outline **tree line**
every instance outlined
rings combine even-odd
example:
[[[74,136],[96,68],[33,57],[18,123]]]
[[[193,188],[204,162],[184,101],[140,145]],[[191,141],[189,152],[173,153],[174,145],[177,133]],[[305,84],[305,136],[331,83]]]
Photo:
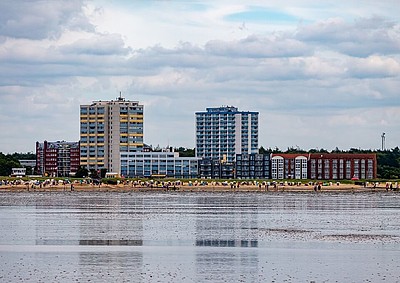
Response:
[[[1,152],[0,153],[0,176],[7,176],[11,175],[12,171],[12,168],[17,168],[22,167],[19,161],[20,160],[25,160],[23,159],[29,160],[36,159],[36,155],[33,153],[21,153],[5,154]],[[27,167],[27,173],[28,173],[32,174],[34,169],[35,168],[30,168],[30,172]]]

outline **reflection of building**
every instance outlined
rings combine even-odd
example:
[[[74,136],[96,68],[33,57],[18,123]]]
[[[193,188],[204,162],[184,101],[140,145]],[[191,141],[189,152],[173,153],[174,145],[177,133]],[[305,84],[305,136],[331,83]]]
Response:
[[[198,280],[193,281],[201,281],[205,277],[214,282],[230,282],[242,274],[253,274],[254,278],[248,278],[244,281],[255,282],[259,281],[256,277],[258,273],[260,259],[258,252],[252,252],[250,248],[255,248],[259,247],[258,230],[259,226],[258,207],[254,205],[255,201],[252,197],[247,198],[227,196],[222,196],[218,197],[196,197],[197,203],[198,213],[194,214],[196,218],[195,225],[195,244],[197,248],[196,257],[196,263]]]
[[[143,145],[143,105],[140,105],[138,101],[127,101],[120,96],[116,101],[95,101],[90,105],[80,105],[80,131],[81,153],[81,165],[90,170],[92,169],[97,170],[102,168],[106,168],[108,172],[113,172],[120,173],[120,152],[133,152],[142,151]]]
[[[376,154],[352,154],[316,153],[309,154],[309,178],[314,179],[334,179],[374,179],[377,175],[377,163]]]
[[[236,157],[236,178],[241,179],[270,179],[270,154],[238,154]]]
[[[238,108],[230,106],[225,107],[207,108],[205,112],[196,112],[196,156],[201,158],[223,160],[234,163],[236,154],[249,153],[258,153],[258,112],[250,112],[238,111]]]
[[[308,154],[281,154],[279,153],[277,154],[273,153],[271,159],[271,179],[307,179],[308,165]]]
[[[121,175],[128,177],[164,177],[187,178],[196,178],[198,175],[198,158],[194,157],[179,157],[179,152],[121,152]]]
[[[49,142],[45,141],[42,143],[36,142],[36,164],[38,173],[44,175],[46,174],[50,176],[67,176],[74,175],[77,171],[79,167],[80,157],[80,149],[79,142],[69,142],[63,141]]]

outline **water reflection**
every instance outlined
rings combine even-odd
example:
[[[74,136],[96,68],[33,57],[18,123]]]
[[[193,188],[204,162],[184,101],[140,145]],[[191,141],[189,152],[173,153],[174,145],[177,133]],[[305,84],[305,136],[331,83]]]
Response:
[[[47,245],[60,246],[69,245],[90,246],[142,246],[144,241],[140,240],[73,240],[53,239],[36,239],[35,245]]]
[[[226,196],[198,197],[196,219],[196,246],[202,247],[196,251],[196,275],[197,281],[223,281],[227,282],[232,281],[244,274],[251,276],[245,281],[256,281],[253,277],[257,275],[259,271],[259,254],[256,252],[241,252],[240,249],[229,249],[225,250],[225,248],[258,248],[258,234],[253,232],[258,228],[258,206],[254,205],[258,200],[256,195],[242,198],[232,195]],[[220,248],[213,252],[212,250],[202,250],[207,247]]]
[[[253,247],[258,247],[258,241],[256,240],[250,240],[252,241],[244,240],[210,240],[204,239],[206,240],[197,240],[196,242],[196,246],[203,247]]]
[[[285,194],[195,193],[140,193],[136,194],[108,193],[34,193],[9,194],[3,193],[0,199],[0,274],[4,274],[3,281],[26,281],[69,282],[73,281],[194,282],[212,281],[281,282],[290,277],[294,281],[323,281],[327,279],[359,282],[365,279],[353,273],[355,258],[362,258],[365,277],[381,281],[382,268],[375,256],[379,255],[379,262],[385,262],[385,268],[396,270],[397,259],[400,255],[399,245],[400,224],[394,216],[400,212],[400,195],[378,194]],[[341,270],[349,277],[344,278],[329,270]],[[394,282],[400,278],[392,273],[390,279]],[[369,245],[366,241],[377,243],[377,238],[380,245]]]

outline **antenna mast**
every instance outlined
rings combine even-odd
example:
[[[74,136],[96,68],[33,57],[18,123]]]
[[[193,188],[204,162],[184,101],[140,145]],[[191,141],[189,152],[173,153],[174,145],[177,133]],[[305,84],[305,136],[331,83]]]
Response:
[[[124,101],[124,98],[122,97],[122,93],[120,90],[119,96],[118,99],[117,97],[118,101]]]
[[[385,141],[385,133],[382,133],[381,137],[382,141],[382,151],[386,150]]]

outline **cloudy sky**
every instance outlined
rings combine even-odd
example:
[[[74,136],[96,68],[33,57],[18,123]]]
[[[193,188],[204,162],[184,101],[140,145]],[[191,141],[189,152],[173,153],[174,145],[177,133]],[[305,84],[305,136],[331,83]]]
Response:
[[[138,100],[145,105],[145,143],[153,145],[195,147],[194,113],[209,107],[232,105],[244,110],[260,112],[260,146],[284,149],[288,147],[339,149],[359,148],[376,149],[381,147],[381,133],[386,132],[386,148],[400,146],[400,0],[327,0],[323,1],[307,0],[256,0],[238,1],[234,0],[108,1],[87,1],[69,0],[63,1],[1,0],[0,8],[0,152],[34,152],[35,141],[60,140],[77,141],[79,137],[79,105],[89,103],[93,100],[113,100],[121,93],[128,100]]]

